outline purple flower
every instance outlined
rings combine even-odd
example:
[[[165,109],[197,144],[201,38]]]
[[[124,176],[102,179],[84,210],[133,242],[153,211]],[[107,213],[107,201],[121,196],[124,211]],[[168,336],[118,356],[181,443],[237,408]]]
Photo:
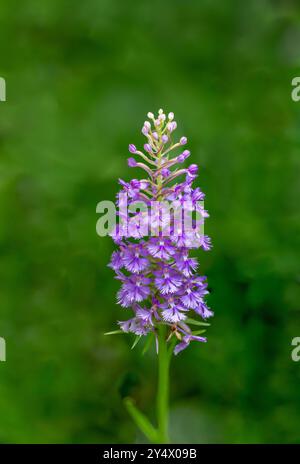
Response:
[[[147,248],[151,256],[165,260],[169,259],[170,257],[175,251],[174,247],[169,239],[162,237],[154,237],[156,238],[151,238],[148,243]]]
[[[164,264],[156,270],[153,271],[154,277],[155,275],[154,282],[156,287],[159,291],[161,295],[166,295],[174,293],[178,291],[182,284],[182,279],[181,275],[177,271],[170,267]]]
[[[191,164],[193,165],[190,165],[188,169],[188,173],[192,176],[196,175],[198,171],[198,166],[195,164]]]
[[[200,246],[206,251],[210,250],[212,246],[211,243],[211,238],[206,235],[202,235],[200,238]]]
[[[153,325],[152,317],[152,313],[151,310],[146,309],[139,306],[136,310],[136,314],[137,318],[141,320],[145,324],[149,325]]]
[[[119,202],[126,199],[125,194],[125,193],[131,198],[135,200],[139,199],[140,197],[140,190],[147,188],[149,182],[145,181],[141,181],[136,179],[132,179],[129,184],[127,183],[121,179],[119,179],[119,184],[123,186],[123,191],[119,192],[117,196],[118,201],[118,205],[120,208],[120,204]]]
[[[129,144],[129,152],[140,156],[143,160],[139,163],[133,158],[128,158],[128,166],[136,168],[140,168],[148,174],[149,179],[133,179],[128,182],[120,179],[121,190],[117,195],[118,217],[119,221],[110,234],[120,249],[113,252],[109,265],[114,271],[121,284],[117,297],[118,304],[133,311],[134,315],[126,320],[117,322],[123,331],[146,336],[151,332],[156,335],[158,324],[165,324],[168,331],[167,340],[175,336],[178,341],[173,352],[177,354],[186,348],[193,341],[205,342],[206,338],[198,336],[191,324],[194,318],[205,320],[213,315],[205,301],[208,291],[205,276],[196,275],[198,260],[190,254],[193,248],[201,248],[206,251],[211,248],[210,238],[203,234],[201,227],[208,214],[203,205],[205,196],[199,187],[193,188],[193,184],[198,172],[198,166],[192,163],[186,170],[179,167],[190,155],[190,150],[184,150],[181,154],[172,156],[170,152],[187,143],[187,137],[181,137],[180,141],[173,144],[170,134],[176,130],[177,125],[173,113],[169,113],[167,118],[161,109],[157,117],[152,113],[147,113],[150,121],[145,121],[142,130],[147,140],[144,149],[149,156],[138,150],[134,144]],[[125,209],[141,201],[148,206],[155,202],[157,207],[149,216],[148,211]],[[187,224],[182,218],[185,214],[191,216],[194,212],[198,219],[193,219]],[[165,202],[171,203],[173,214],[172,219],[167,213]],[[178,212],[184,215],[177,217]]]
[[[192,257],[189,257],[188,252],[189,251],[185,251],[182,253],[177,253],[175,257],[175,259],[176,265],[178,270],[183,273],[183,275],[187,277],[191,276],[196,269],[197,269],[198,265],[197,259]]]
[[[170,308],[168,308],[162,311],[162,315],[164,320],[175,324],[185,319],[186,317],[186,315],[175,305],[174,305]]]
[[[125,321],[119,321],[118,323],[121,329],[125,332],[131,332],[136,334],[137,335],[147,335],[151,328],[140,319],[136,317]]]
[[[201,302],[202,304],[202,298],[201,293],[194,290],[188,286],[184,294],[180,299],[185,308],[194,309],[198,307]]]
[[[213,312],[209,309],[203,301],[201,302],[194,308],[195,312],[200,315],[203,319],[206,319],[213,316]]]
[[[201,342],[205,342],[208,340],[204,337],[189,335],[185,335],[187,336],[184,336],[181,342],[175,346],[174,350],[174,354],[176,355],[183,350],[188,347],[190,342],[193,340]]]
[[[150,289],[147,285],[151,280],[142,275],[132,275],[126,279],[118,293],[118,302],[121,306],[126,307],[131,307],[134,303],[143,301],[148,297],[150,293]]]
[[[180,321],[183,321],[187,317],[185,313],[186,312],[186,308],[182,305],[178,299],[176,299],[172,296],[167,296],[165,302],[160,305],[160,307],[162,310],[162,316],[164,320],[172,323],[175,324]]]
[[[124,249],[122,260],[125,267],[129,272],[135,273],[139,273],[147,268],[149,264],[148,260],[145,256],[142,245],[136,244],[138,245],[133,245],[128,247]]]
[[[121,269],[124,265],[122,257],[122,252],[120,251],[114,251],[112,254],[110,264],[108,266],[115,270],[115,271]]]

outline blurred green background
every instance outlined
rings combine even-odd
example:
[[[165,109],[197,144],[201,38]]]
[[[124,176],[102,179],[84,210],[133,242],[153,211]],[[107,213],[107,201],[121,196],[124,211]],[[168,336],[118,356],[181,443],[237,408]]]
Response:
[[[110,239],[96,236],[96,204],[102,200],[114,200],[119,176],[128,181],[132,175],[126,163],[128,143],[142,144],[140,129],[148,111],[174,111],[179,125],[178,134],[188,136],[193,161],[201,166],[197,184],[207,193],[206,205],[211,215],[205,231],[212,236],[214,247],[210,253],[198,252],[202,272],[208,276],[211,293],[209,303],[215,312],[206,345],[194,345],[172,361],[172,440],[177,443],[300,443],[300,363],[291,361],[291,339],[300,335],[300,228],[299,203],[300,103],[291,101],[291,78],[300,75],[300,9],[295,1],[252,1],[168,0],[164,1],[62,0],[2,0],[0,7],[0,74],[7,81],[7,101],[0,104],[0,302],[0,334],[7,342],[7,363],[0,363],[0,443],[130,443],[143,440],[123,408],[122,397],[132,395],[140,408],[153,418],[156,382],[156,355],[152,352],[142,356],[140,346],[131,351],[132,336],[103,337],[104,332],[115,329],[125,312],[115,304],[115,295],[119,286],[107,264],[114,247]]]

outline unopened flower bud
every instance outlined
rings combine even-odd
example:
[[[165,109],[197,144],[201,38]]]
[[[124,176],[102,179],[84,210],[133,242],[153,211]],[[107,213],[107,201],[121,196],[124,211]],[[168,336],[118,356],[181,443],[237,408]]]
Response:
[[[158,136],[157,132],[153,132],[152,134],[154,139],[157,140],[158,140],[159,137]]]
[[[127,161],[129,167],[135,167],[137,164],[136,160],[133,158],[128,158]]]
[[[184,159],[187,159],[190,155],[190,151],[188,150],[184,150],[182,153],[182,154],[184,157]]]
[[[185,137],[181,137],[180,142],[181,145],[185,145],[187,142],[187,138]]]
[[[164,167],[161,171],[161,173],[164,178],[168,177],[171,173],[169,169],[165,168]]]
[[[177,123],[174,121],[170,122],[167,125],[167,129],[169,132],[173,132],[176,128],[177,127]]]
[[[129,144],[129,147],[128,148],[130,153],[134,153],[132,154],[136,153],[137,150],[135,145],[133,144]]]
[[[147,117],[150,119],[154,119],[154,114],[152,112],[148,112]]]
[[[141,180],[140,183],[140,187],[142,190],[146,189],[149,185],[149,181],[145,180]]]
[[[169,122],[170,120],[171,122],[174,118],[174,113],[172,112],[171,111],[168,115]]]
[[[164,144],[168,142],[169,139],[167,135],[164,134],[162,137],[162,141]]]
[[[149,121],[145,121],[142,129],[142,133],[145,135],[147,135],[150,129],[151,129],[151,125]]]
[[[152,151],[152,149],[150,145],[150,144],[145,144],[144,147],[145,151],[149,153],[153,152]]]

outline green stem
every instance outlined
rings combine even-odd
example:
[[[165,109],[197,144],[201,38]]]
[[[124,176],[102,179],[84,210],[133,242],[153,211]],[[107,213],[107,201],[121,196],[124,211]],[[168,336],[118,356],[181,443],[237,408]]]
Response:
[[[168,429],[169,411],[169,376],[170,354],[167,348],[165,327],[162,324],[159,328],[159,340],[158,363],[158,381],[157,404],[158,433],[159,443],[169,443]]]
[[[127,409],[133,420],[137,426],[148,439],[151,443],[157,443],[158,439],[158,433],[157,431],[150,422],[147,418],[134,404],[133,400],[130,398],[125,398],[124,403]]]

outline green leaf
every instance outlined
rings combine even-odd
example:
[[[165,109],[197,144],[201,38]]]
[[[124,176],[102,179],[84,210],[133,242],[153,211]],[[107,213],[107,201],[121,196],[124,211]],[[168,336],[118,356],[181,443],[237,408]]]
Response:
[[[193,331],[192,334],[194,335],[198,335],[202,334],[206,332],[206,329],[201,329],[203,330]]]
[[[169,345],[168,352],[169,357],[171,357],[173,353],[174,348],[177,342],[177,340],[175,336],[173,336],[170,341]]]
[[[130,398],[125,398],[124,401],[125,406],[130,415],[137,426],[148,439],[152,443],[158,443],[158,432],[153,426],[148,419],[134,404],[133,400]]]
[[[210,326],[210,324],[205,322],[195,320],[191,318],[187,318],[186,320],[185,318],[185,322],[196,325],[203,326]]]
[[[142,351],[142,355],[144,355],[149,349],[151,345],[153,340],[154,340],[154,334],[152,333],[150,333],[147,337],[144,347]]]
[[[105,336],[108,335],[122,334],[126,333],[124,331],[120,330],[117,330],[113,331],[104,333]]]
[[[134,349],[137,344],[140,340],[141,339],[141,335],[137,335],[135,339],[131,348],[132,349]]]

